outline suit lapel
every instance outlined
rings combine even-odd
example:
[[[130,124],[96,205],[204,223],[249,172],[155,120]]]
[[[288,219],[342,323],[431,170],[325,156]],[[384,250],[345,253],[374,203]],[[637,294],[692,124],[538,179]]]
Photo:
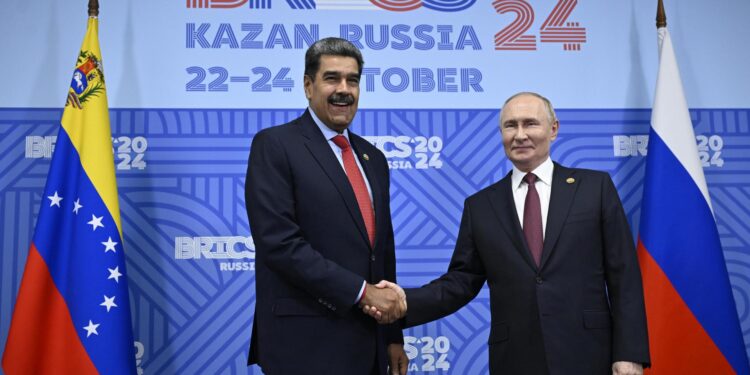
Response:
[[[347,208],[349,213],[359,229],[363,239],[369,246],[369,241],[363,219],[357,201],[350,183],[344,171],[333,152],[328,142],[318,128],[308,111],[306,111],[300,119],[300,128],[303,136],[307,138],[305,145],[314,158],[324,171],[341,196]]]
[[[519,221],[515,205],[512,188],[511,172],[503,179],[494,185],[490,200],[493,210],[501,224],[501,226],[511,240],[519,254],[527,263],[531,267],[535,269],[537,268],[524,239],[522,228]]]
[[[555,163],[552,182],[550,199],[544,243],[540,268],[543,267],[550,256],[560,234],[575,196],[575,193],[580,182],[575,179],[575,171]]]

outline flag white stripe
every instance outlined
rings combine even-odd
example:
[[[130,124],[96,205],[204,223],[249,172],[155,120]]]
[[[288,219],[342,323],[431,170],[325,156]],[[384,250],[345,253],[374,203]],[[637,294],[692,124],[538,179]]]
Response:
[[[695,135],[681,81],[679,70],[668,30],[664,27],[658,29],[660,53],[660,60],[651,123],[654,130],[664,141],[668,147],[688,172],[701,192],[713,213],[713,210],[697,148]]]

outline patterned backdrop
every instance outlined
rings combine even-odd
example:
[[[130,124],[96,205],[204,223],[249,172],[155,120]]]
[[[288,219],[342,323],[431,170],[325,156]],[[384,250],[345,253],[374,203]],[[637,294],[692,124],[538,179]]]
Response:
[[[260,129],[296,118],[302,110],[112,109],[113,147],[117,169],[138,367],[145,374],[260,374],[258,367],[245,367],[255,299],[254,254],[244,203],[245,172],[251,139]],[[391,201],[396,240],[399,282],[406,286],[418,286],[444,273],[453,249],[464,198],[504,176],[511,168],[502,151],[495,109],[480,110],[360,110],[352,127],[386,153],[392,172]],[[54,109],[5,109],[0,109],[0,205],[1,235],[0,282],[0,344],[4,344],[31,237],[62,110]],[[691,112],[746,343],[750,338],[750,109],[696,109]],[[650,110],[565,109],[557,111],[561,121],[560,136],[553,144],[552,157],[564,165],[609,171],[614,180],[633,228],[638,226]],[[489,302],[486,287],[473,302],[447,318],[406,331],[406,348],[414,373],[487,374],[486,356],[489,327]]]

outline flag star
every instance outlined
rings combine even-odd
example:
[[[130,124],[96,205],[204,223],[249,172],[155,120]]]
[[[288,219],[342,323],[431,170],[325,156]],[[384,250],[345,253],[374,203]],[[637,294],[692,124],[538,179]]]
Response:
[[[54,206],[61,207],[60,204],[60,203],[63,199],[63,198],[59,196],[57,191],[55,191],[53,196],[49,196],[47,197],[50,201],[50,207]]]
[[[101,217],[96,217],[96,216],[92,214],[92,220],[87,223],[88,224],[92,225],[92,230],[94,231],[99,227],[104,227],[104,225],[102,223],[103,216]]]
[[[108,270],[110,273],[108,279],[115,279],[116,282],[119,283],[119,277],[123,275],[119,272],[119,266],[112,269],[108,268]]]
[[[90,320],[89,319],[89,323],[87,326],[83,327],[87,332],[87,337],[88,337],[92,334],[98,335],[97,328],[98,328],[100,324],[95,324]]]
[[[73,212],[76,214],[78,214],[78,210],[83,207],[80,203],[80,199],[77,199],[74,203],[74,207]]]
[[[116,252],[115,246],[119,243],[117,242],[112,241],[111,237],[108,237],[108,241],[107,242],[103,242],[100,244],[105,245],[105,253],[109,251]]]
[[[104,295],[104,302],[100,304],[100,306],[104,306],[107,308],[107,312],[109,312],[112,307],[117,307],[119,306],[115,304],[114,299],[115,301],[115,296],[111,297],[106,297],[108,296]]]

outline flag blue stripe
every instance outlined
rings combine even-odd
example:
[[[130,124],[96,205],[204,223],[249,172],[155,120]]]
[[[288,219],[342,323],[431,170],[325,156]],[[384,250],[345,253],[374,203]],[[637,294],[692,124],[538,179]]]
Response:
[[[48,266],[52,279],[66,302],[79,337],[96,368],[102,374],[135,374],[135,358],[132,335],[124,258],[122,251],[122,242],[114,221],[83,168],[78,153],[62,126],[59,132],[41,205],[34,238],[38,250]],[[98,325],[98,334],[92,334],[88,337],[83,327],[88,326],[89,320]],[[106,307],[100,305],[106,296],[115,298],[115,306],[108,313]],[[92,221],[92,214],[102,218],[101,222],[104,226],[94,230],[87,222]],[[105,252],[106,246],[101,243],[109,240],[119,243],[115,246],[116,252]],[[54,193],[63,198],[59,207],[50,205],[50,198]],[[119,282],[109,278],[109,270],[119,266]],[[74,203],[78,198],[83,206],[76,215],[73,211]]]
[[[689,308],[738,374],[750,374],[742,336],[719,238],[712,212],[696,184],[686,170],[660,137],[651,128],[649,140],[645,181],[648,181],[644,194],[642,205],[641,239],[651,255],[661,267]]]

